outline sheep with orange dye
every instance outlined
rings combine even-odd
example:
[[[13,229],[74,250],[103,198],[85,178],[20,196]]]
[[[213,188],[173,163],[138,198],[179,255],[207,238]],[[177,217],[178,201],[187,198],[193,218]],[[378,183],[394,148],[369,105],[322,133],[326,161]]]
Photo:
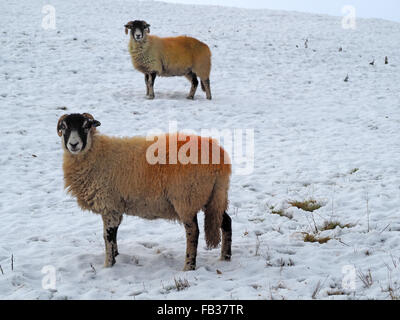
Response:
[[[211,52],[208,46],[204,43],[194,38],[185,36],[171,37],[162,38],[150,35],[150,25],[146,22],[141,20],[129,21],[125,26],[125,33],[130,32],[129,50],[134,68],[145,74],[146,96],[150,99],[154,99],[154,83],[157,76],[185,76],[191,83],[191,88],[187,99],[193,99],[198,85],[197,75],[200,78],[202,90],[206,92],[206,98],[211,100],[210,80],[209,79],[211,68]]]
[[[227,213],[229,183],[231,172],[231,165],[229,157],[222,147],[213,139],[190,135],[184,142],[177,138],[179,134],[164,134],[166,143],[165,148],[166,163],[153,163],[148,159],[149,150],[154,147],[155,141],[159,142],[159,136],[150,139],[145,137],[118,138],[99,134],[96,128],[101,125],[91,114],[64,114],[58,121],[57,132],[61,139],[64,152],[63,165],[65,187],[72,196],[76,197],[79,206],[84,210],[88,210],[101,215],[104,227],[103,232],[105,244],[105,266],[109,267],[115,264],[115,258],[118,254],[117,233],[123,214],[138,216],[147,219],[156,219],[160,218],[179,221],[184,225],[186,232],[186,252],[184,270],[195,270],[199,231],[196,214],[201,210],[205,213],[205,238],[208,248],[217,247],[221,241],[221,229],[222,234],[221,259],[230,261],[231,257],[231,219]],[[169,161],[177,156],[170,147],[171,142],[175,144],[177,153],[198,150],[197,163],[193,161],[183,164],[179,161]],[[215,149],[220,160],[215,162]]]

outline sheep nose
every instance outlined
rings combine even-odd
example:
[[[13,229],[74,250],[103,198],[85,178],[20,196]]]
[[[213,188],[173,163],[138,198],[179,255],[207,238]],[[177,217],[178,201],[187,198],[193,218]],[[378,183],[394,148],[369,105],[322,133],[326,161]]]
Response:
[[[79,142],[78,142],[74,144],[73,143],[69,143],[72,148],[75,149],[76,149],[77,146]]]

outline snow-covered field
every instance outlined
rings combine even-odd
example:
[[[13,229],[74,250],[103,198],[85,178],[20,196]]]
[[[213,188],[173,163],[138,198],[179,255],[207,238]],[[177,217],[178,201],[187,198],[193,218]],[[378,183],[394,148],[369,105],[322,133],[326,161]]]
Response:
[[[380,299],[400,298],[400,56],[400,24],[381,20],[357,20],[357,30],[343,30],[340,17],[285,12],[119,0],[73,1],[50,1],[56,10],[56,30],[44,30],[41,26],[45,1],[8,0],[0,4],[0,199],[0,299]],[[104,249],[101,218],[82,211],[63,189],[62,152],[55,126],[60,115],[73,112],[89,112],[102,122],[101,133],[118,136],[145,135],[156,128],[167,131],[171,121],[177,121],[178,129],[255,129],[254,171],[248,175],[233,174],[231,183],[229,212],[233,221],[233,257],[231,263],[219,261],[219,249],[205,250],[204,236],[201,232],[196,270],[184,273],[185,235],[182,225],[162,220],[148,221],[133,217],[125,217],[118,236],[120,253],[113,268],[103,269]],[[151,24],[151,33],[162,36],[187,34],[206,42],[213,52],[213,67],[211,77],[212,101],[207,101],[203,92],[198,90],[195,101],[185,99],[191,85],[185,78],[156,78],[154,101],[146,100],[143,76],[132,68],[123,26],[128,20],[144,19]],[[316,200],[322,207],[312,213],[290,206],[289,201]],[[326,243],[304,242],[305,234],[332,238]],[[322,232],[323,224],[332,220],[348,226]],[[53,270],[56,278],[55,289],[46,288],[46,279]],[[204,216],[200,213],[201,230]],[[386,55],[390,64],[383,64]]]

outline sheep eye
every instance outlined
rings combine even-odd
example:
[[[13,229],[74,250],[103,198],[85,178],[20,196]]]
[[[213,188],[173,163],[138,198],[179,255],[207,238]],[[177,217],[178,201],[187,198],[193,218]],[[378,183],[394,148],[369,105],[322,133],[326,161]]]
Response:
[[[88,122],[84,124],[83,127],[84,130],[87,131],[91,128],[91,124],[92,123]]]
[[[60,128],[61,130],[65,130],[66,128],[67,127],[63,124],[61,124]]]

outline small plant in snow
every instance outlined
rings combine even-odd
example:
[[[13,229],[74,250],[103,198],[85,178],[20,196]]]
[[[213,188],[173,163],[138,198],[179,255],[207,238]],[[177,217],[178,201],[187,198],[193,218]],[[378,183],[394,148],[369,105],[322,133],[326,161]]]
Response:
[[[357,272],[357,275],[360,280],[361,280],[365,287],[365,288],[369,288],[372,286],[373,282],[372,274],[369,268],[367,273],[363,273],[361,269],[360,268]]]
[[[355,168],[353,169],[348,173],[350,174],[354,174],[359,171],[359,168]]]
[[[95,268],[94,267],[92,263],[90,263],[90,266],[94,274],[96,274],[97,273]]]
[[[312,294],[312,299],[316,299],[316,298],[318,294],[321,289],[321,283],[319,280]]]
[[[172,290],[181,291],[189,287],[190,287],[190,285],[187,279],[183,279],[179,278],[178,279],[174,278],[174,284],[172,284],[165,286],[161,281],[162,285],[162,289],[161,292],[165,294],[170,292]]]
[[[367,221],[367,231],[369,234],[370,230],[370,220],[369,203],[369,195],[367,191],[366,196],[366,205]]]
[[[277,262],[281,268],[284,267],[291,267],[295,265],[294,261],[290,258],[288,260],[282,259],[284,258],[279,258]]]
[[[179,279],[174,278],[175,286],[177,291],[181,291],[189,287],[190,287],[190,285],[187,279],[183,279],[183,280],[179,278]]]

